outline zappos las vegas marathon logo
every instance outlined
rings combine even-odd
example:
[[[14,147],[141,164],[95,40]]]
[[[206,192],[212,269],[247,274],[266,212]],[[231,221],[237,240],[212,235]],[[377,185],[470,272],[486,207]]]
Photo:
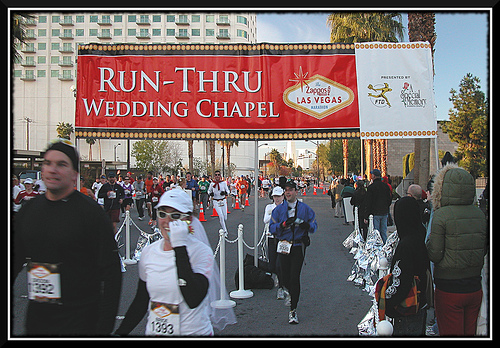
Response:
[[[351,89],[337,82],[317,74],[308,78],[308,72],[303,72],[301,65],[298,73],[294,73],[295,77],[288,81],[297,83],[284,91],[283,98],[285,104],[294,109],[319,119],[323,118],[350,105],[354,100],[354,94]]]

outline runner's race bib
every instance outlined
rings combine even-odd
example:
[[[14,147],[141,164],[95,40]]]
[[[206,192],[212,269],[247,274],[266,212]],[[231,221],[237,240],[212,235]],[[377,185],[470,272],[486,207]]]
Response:
[[[151,301],[147,325],[146,328],[146,335],[151,336],[176,336],[180,335],[180,324],[179,305],[173,304],[168,304],[159,302]]]
[[[28,298],[35,301],[56,304],[62,304],[61,297],[61,290],[59,266],[61,264],[57,264],[34,262],[29,261],[28,266],[27,280],[28,284]]]
[[[283,254],[289,254],[291,250],[292,244],[291,242],[284,240],[280,240],[278,243],[277,248],[277,252]]]

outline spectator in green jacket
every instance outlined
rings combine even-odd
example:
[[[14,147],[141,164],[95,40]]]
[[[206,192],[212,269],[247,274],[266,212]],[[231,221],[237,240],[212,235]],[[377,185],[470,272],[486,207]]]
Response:
[[[454,164],[447,164],[435,176],[432,197],[432,202],[434,210],[429,238],[426,244],[429,258],[434,264],[435,302],[435,307],[439,332],[440,336],[474,336],[476,329],[476,323],[482,299],[481,272],[487,247],[486,220],[483,212],[473,204],[475,193],[475,180],[468,172]]]

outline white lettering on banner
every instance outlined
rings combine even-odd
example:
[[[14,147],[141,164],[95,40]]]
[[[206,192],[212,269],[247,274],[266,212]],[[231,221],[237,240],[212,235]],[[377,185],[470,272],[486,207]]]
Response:
[[[257,117],[261,118],[266,117],[280,117],[280,114],[274,114],[274,102],[245,102],[245,114],[241,114],[241,109],[238,102],[235,102],[232,106],[231,111],[232,112],[228,113],[229,107],[229,102],[223,102],[222,101],[222,106],[218,106],[221,102],[213,102],[209,99],[203,99],[198,101],[196,105],[196,111],[199,116],[207,118],[214,117],[214,118],[223,117],[233,118],[236,114],[240,117],[251,117],[250,112],[255,109],[257,103]],[[213,113],[204,114],[201,109],[202,107],[202,103],[207,103],[211,105],[213,104]],[[267,114],[266,104],[267,104],[269,111]],[[220,110],[223,114],[218,114]]]
[[[220,93],[222,88],[222,93],[255,93],[260,91],[262,87],[262,71],[242,71],[240,75],[238,72],[229,70],[220,71],[216,70],[212,71],[197,70],[193,67],[175,67],[174,72],[181,72],[182,88],[181,93],[191,93],[189,86],[198,85],[197,93]],[[123,117],[127,116],[138,117],[150,116],[149,117],[175,116],[183,118],[189,116],[189,106],[187,101],[179,101],[175,102],[169,101],[117,101],[111,100],[82,98],[85,110],[87,116]],[[129,71],[121,70],[116,71],[109,67],[99,67],[99,92],[123,92],[130,93],[139,88],[138,92],[160,92],[160,86],[169,86],[175,84],[175,81],[161,81],[161,71],[154,71],[154,76],[148,75],[145,71],[133,70]],[[246,118],[254,116],[259,118],[272,117],[280,117],[279,113],[275,113],[274,102],[261,101],[251,102],[243,102],[244,106],[236,102],[232,103],[225,101],[215,101],[211,99],[201,99],[196,104],[196,115],[206,118],[218,117],[231,118],[237,117]],[[320,95],[320,91],[311,91],[311,93]],[[208,105],[211,112],[205,111]]]
[[[105,88],[105,83],[110,87],[112,91],[116,92],[120,92],[120,90],[116,88],[112,81],[114,79],[115,73],[112,68],[102,67],[97,67],[100,71],[100,87],[99,92],[108,92]],[[156,77],[155,82],[143,71],[141,71],[140,76],[140,87],[139,92],[146,92],[145,85],[145,81],[157,92],[159,92],[160,71],[154,71]],[[119,79],[119,86],[121,91],[128,92],[132,92],[136,87],[136,75],[138,71],[130,71],[132,83],[130,88],[125,88],[125,75],[126,71],[118,71]],[[106,79],[106,72],[108,72],[108,76]]]
[[[99,92],[108,92],[108,88],[114,92],[133,92],[137,87],[137,70],[127,71],[118,71],[118,81],[115,80],[116,73],[112,68],[106,67],[98,67],[100,74]],[[211,92],[220,92],[219,87],[219,71],[212,71],[208,72],[201,70],[197,71],[195,67],[175,67],[175,72],[182,71],[182,88],[181,92],[190,93],[189,86],[190,76],[189,71],[198,72],[198,92],[206,92],[206,84],[211,83]],[[238,84],[240,76],[236,71],[222,71],[224,76],[223,80],[224,88],[223,92],[229,93],[233,90],[239,93],[244,92],[243,88],[249,93],[255,93],[261,90],[262,86],[262,71],[255,71],[256,87],[251,89],[251,82],[250,71],[243,71],[243,87]],[[159,92],[161,71],[154,71],[154,79],[141,70],[139,78],[139,92],[147,92],[146,87],[146,82],[154,91]],[[162,81],[162,85],[173,85],[175,81]]]
[[[180,101],[175,103],[171,102],[149,101],[150,102],[134,101],[129,102],[121,101],[105,101],[101,98],[98,103],[93,99],[89,102],[87,98],[82,98],[87,116],[123,117],[129,115],[135,117],[141,117],[145,116],[154,117],[171,116],[173,110],[173,115],[183,118],[189,115],[188,101]],[[196,114],[207,119],[211,117],[217,118],[221,117],[230,118],[238,117],[243,118],[248,118],[254,116],[260,118],[273,118],[280,117],[280,113],[275,113],[275,102],[244,102],[245,107],[241,107],[237,101],[233,103],[212,101],[211,99],[201,99],[196,104]],[[204,113],[201,108],[206,107],[205,102],[210,108],[214,112]],[[101,110],[105,112],[101,116]]]

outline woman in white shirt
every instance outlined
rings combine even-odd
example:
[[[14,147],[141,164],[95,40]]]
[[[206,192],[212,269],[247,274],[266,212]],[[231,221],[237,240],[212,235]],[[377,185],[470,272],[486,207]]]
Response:
[[[276,263],[277,259],[277,251],[276,253],[277,244],[276,240],[273,235],[269,231],[269,223],[271,219],[272,212],[275,207],[283,203],[284,197],[284,190],[279,186],[275,186],[272,192],[273,203],[268,204],[265,208],[264,216],[263,220],[265,225],[265,230],[267,235],[268,247],[268,255],[270,268],[271,272],[276,274],[278,278],[278,282],[277,299],[285,299],[285,293],[280,281],[279,274]]]
[[[142,252],[139,264],[139,282],[136,295],[122,323],[115,333],[119,335],[127,335],[142,319],[147,311],[148,317],[145,334],[156,336],[187,335],[206,336],[214,335],[209,315],[207,294],[209,286],[209,280],[214,269],[214,260],[212,250],[195,236],[191,226],[193,206],[191,197],[184,190],[174,189],[163,194],[157,206],[159,226],[163,238],[146,247]]]

